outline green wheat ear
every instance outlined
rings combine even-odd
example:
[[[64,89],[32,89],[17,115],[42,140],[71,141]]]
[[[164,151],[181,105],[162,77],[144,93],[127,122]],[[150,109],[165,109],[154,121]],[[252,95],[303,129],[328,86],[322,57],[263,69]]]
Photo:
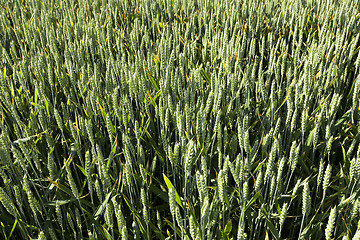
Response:
[[[13,216],[16,217],[18,216],[18,212],[13,203],[11,199],[8,194],[4,191],[4,189],[0,187],[0,200],[5,209]]]
[[[309,184],[307,181],[304,185],[303,189],[302,202],[302,211],[303,215],[308,215],[311,209],[311,198],[310,193]]]
[[[336,219],[336,208],[332,208],[330,212],[330,213],[327,226],[326,225],[325,234],[326,240],[332,239],[332,235],[334,230],[334,226]]]

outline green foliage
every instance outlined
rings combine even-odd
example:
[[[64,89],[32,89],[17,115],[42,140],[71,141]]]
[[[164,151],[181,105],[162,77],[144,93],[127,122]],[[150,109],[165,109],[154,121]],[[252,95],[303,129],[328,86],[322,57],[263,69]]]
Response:
[[[360,82],[359,1],[268,0],[264,1],[160,0],[136,0],[132,1],[98,0],[12,1],[0,0],[0,170],[0,239],[150,239],[342,239],[359,238],[360,115],[359,104]]]

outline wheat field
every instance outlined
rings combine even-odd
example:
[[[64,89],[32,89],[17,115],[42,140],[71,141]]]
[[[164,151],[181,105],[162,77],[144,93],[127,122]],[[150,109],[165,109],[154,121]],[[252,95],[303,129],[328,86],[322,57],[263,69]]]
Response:
[[[360,239],[360,32],[360,0],[240,0],[93,0],[0,0],[0,239],[202,239]]]

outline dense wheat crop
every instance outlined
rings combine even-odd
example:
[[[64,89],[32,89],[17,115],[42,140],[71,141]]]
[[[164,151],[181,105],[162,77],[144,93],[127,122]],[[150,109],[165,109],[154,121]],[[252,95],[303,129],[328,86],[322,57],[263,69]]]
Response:
[[[360,109],[360,2],[356,0],[280,0],[213,1],[209,0],[93,0],[59,0],[51,1],[29,0],[0,0],[0,239],[278,239],[360,239]]]

